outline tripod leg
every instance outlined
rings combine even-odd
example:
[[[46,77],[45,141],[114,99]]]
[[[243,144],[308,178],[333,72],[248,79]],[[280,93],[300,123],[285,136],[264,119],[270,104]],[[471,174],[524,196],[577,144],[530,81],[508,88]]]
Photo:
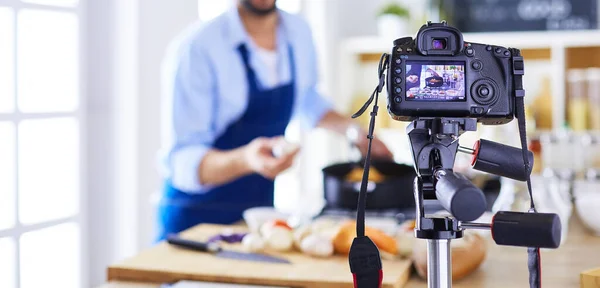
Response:
[[[427,276],[429,288],[452,288],[452,269],[450,243],[450,239],[428,239],[427,251],[428,257]]]
[[[423,199],[423,194],[421,184],[421,180],[419,177],[415,177],[413,184],[413,189],[416,207],[416,227],[417,229],[421,229],[421,218],[425,216],[424,212]]]

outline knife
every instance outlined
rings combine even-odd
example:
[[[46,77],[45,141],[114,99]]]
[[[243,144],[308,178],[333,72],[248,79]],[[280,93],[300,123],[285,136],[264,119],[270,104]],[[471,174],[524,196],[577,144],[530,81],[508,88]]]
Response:
[[[238,260],[259,262],[274,263],[290,264],[291,262],[285,259],[256,253],[246,253],[221,249],[218,243],[212,242],[208,243],[183,239],[176,235],[172,234],[167,236],[167,242],[172,245],[179,247],[196,251],[205,252],[210,253],[218,257]]]

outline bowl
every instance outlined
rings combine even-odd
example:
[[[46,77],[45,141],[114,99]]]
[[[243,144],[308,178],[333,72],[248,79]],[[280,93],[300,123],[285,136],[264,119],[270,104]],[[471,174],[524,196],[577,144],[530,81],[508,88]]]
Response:
[[[287,221],[289,220],[290,216],[289,214],[281,212],[277,210],[273,207],[255,207],[245,210],[243,213],[243,218],[249,228],[251,232],[259,232],[262,225],[266,222],[273,220],[279,219]]]
[[[600,193],[580,193],[575,200],[575,204],[579,217],[584,225],[596,235],[600,237]]]

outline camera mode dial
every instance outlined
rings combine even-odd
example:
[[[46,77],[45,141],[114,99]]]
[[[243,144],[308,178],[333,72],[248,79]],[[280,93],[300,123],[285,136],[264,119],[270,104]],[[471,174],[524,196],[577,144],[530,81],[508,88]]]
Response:
[[[488,78],[484,78],[477,81],[471,86],[471,94],[474,101],[481,105],[490,105],[496,102],[498,98],[498,89],[496,84],[493,80]]]
[[[399,38],[393,41],[394,46],[408,46],[413,40],[413,38],[411,37],[402,37],[404,38]]]

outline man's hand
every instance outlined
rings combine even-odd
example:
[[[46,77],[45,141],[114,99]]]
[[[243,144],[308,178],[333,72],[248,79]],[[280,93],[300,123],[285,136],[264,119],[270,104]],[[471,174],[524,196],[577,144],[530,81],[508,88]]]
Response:
[[[383,142],[377,138],[374,138],[372,142],[371,153],[372,158],[374,159],[393,160],[393,155],[391,152]],[[367,152],[368,146],[368,138],[366,138],[366,134],[362,135],[360,141],[357,142],[356,145],[360,150],[362,155],[365,156]]]
[[[411,83],[416,83],[419,79],[420,78],[416,75],[410,75],[407,77],[407,81]]]
[[[347,128],[346,135],[349,140],[356,146],[364,157],[366,155],[368,148],[369,140],[367,137],[368,133],[355,124],[352,124]],[[377,159],[393,160],[393,155],[382,141],[377,138],[373,138],[371,150],[371,154],[372,158]]]
[[[317,126],[335,131],[346,136],[348,140],[358,147],[363,156],[366,155],[368,144],[367,133],[348,117],[342,115],[332,110],[325,114]],[[382,159],[393,160],[393,154],[388,149],[383,142],[375,138],[372,143],[372,157],[376,159]]]
[[[243,152],[244,161],[251,172],[257,173],[268,179],[274,179],[279,174],[289,168],[293,163],[295,157],[299,151],[299,147],[297,147],[292,150],[282,154],[278,158],[273,155],[274,148],[283,141],[283,137],[268,138],[260,137],[255,139],[244,147]]]

